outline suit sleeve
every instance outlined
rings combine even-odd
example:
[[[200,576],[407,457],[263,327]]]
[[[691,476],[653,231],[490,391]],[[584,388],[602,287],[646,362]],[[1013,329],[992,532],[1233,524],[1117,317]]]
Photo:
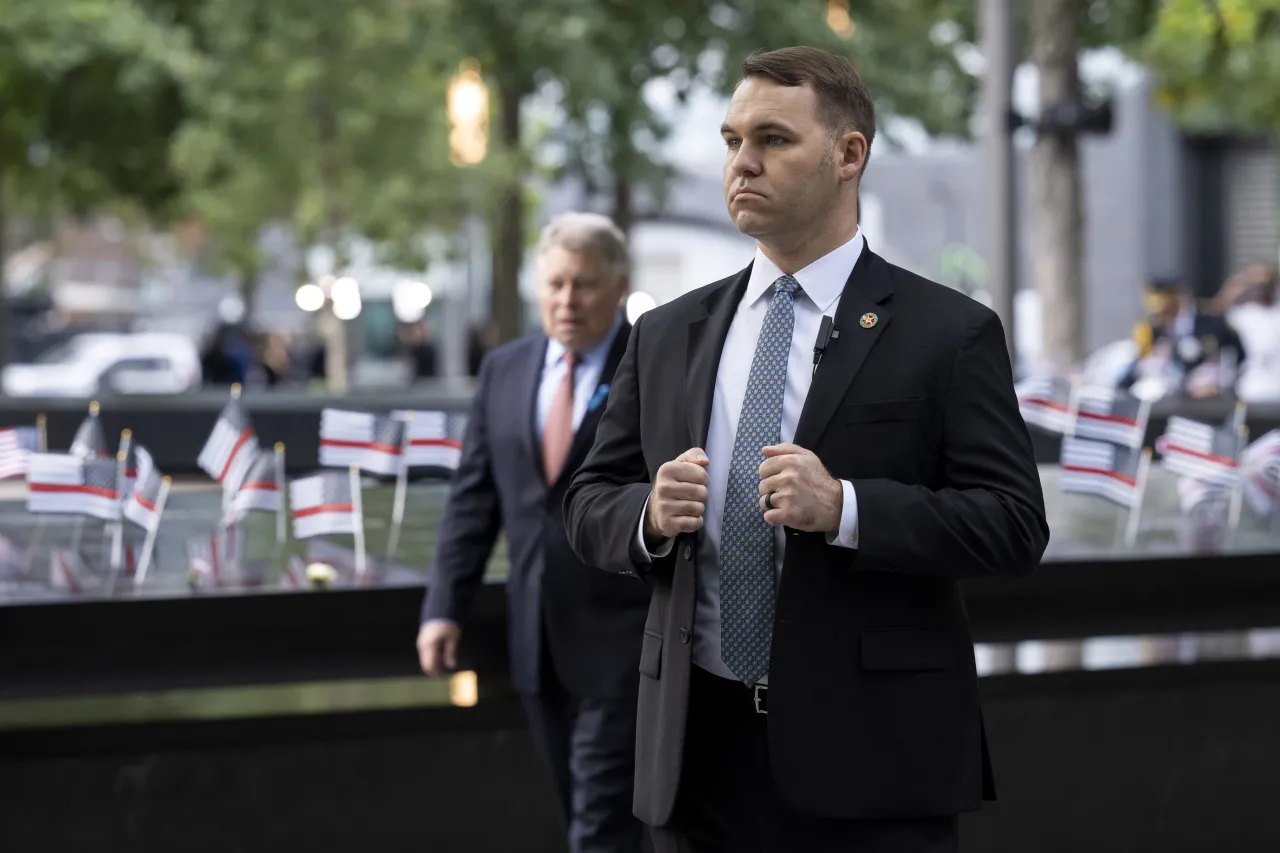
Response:
[[[854,479],[859,509],[859,549],[853,557],[853,568],[886,569],[962,578],[980,576],[1027,576],[1037,567],[1049,539],[1041,486],[1030,437],[1017,405],[1002,324],[993,312],[988,312],[967,332],[956,357],[944,406],[942,448],[942,488],[936,490],[883,479]]]
[[[458,467],[452,479],[449,498],[438,528],[435,557],[429,573],[420,621],[443,619],[462,621],[482,583],[484,571],[495,545],[501,526],[500,506],[493,475],[485,403],[488,395],[492,363],[487,358],[480,369]]]
[[[573,477],[565,494],[564,511],[567,538],[574,551],[585,564],[616,573],[635,576],[652,569],[655,565],[636,558],[635,543],[638,528],[650,491],[650,480],[642,449],[640,428],[641,418],[638,375],[638,353],[643,314],[632,328],[625,353],[615,373],[605,410],[598,425],[592,449]]]

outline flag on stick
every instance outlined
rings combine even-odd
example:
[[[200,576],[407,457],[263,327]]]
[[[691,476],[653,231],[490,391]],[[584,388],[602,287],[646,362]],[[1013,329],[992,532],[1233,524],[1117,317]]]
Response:
[[[26,475],[30,455],[40,451],[39,428],[32,426],[23,426],[0,429],[0,480]]]
[[[1171,416],[1162,435],[1156,440],[1156,450],[1161,453],[1164,467],[1171,472],[1200,481],[1222,485],[1231,485],[1238,481],[1240,444],[1238,429],[1231,424],[1216,427],[1179,416]]]
[[[293,481],[289,484],[290,503],[294,524],[294,537],[301,539],[330,534],[354,533],[358,523],[355,512],[350,478],[347,471],[335,472],[322,473]]]
[[[1138,451],[1110,443],[1069,437],[1063,439],[1061,451],[1061,487],[1064,492],[1099,496],[1123,507],[1132,508],[1139,503],[1138,475],[1142,456]]]
[[[1053,377],[1032,377],[1016,384],[1015,391],[1024,422],[1055,433],[1066,433],[1071,420],[1071,382],[1065,378]]]
[[[220,484],[226,493],[233,493],[238,490],[258,449],[256,435],[243,409],[238,384],[232,388],[232,396],[223,409],[197,460],[199,467]]]
[[[96,400],[90,403],[88,417],[82,422],[74,437],[69,451],[71,455],[87,459],[107,458],[109,454],[99,419],[100,406]]]
[[[392,417],[406,423],[406,442],[405,459],[408,467],[438,467],[452,470],[457,468],[460,458],[462,443],[461,438],[466,422],[465,415],[448,413],[440,411],[401,411],[392,412]]]
[[[1241,471],[1244,481],[1244,495],[1254,512],[1264,517],[1275,517],[1280,499],[1280,428],[1266,433],[1248,446],[1241,455]]]
[[[282,496],[276,470],[276,453],[258,452],[248,468],[243,482],[231,501],[227,521],[233,523],[240,521],[252,511],[279,512],[282,504]]]
[[[119,519],[120,506],[117,485],[117,462],[111,459],[84,459],[70,454],[40,453],[31,455],[27,474],[28,492],[28,510],[36,512],[85,515],[109,521]]]
[[[1149,402],[1140,400],[1122,391],[1107,388],[1087,387],[1077,391],[1077,413],[1069,433],[1077,438],[1111,442],[1135,450],[1141,447],[1144,440],[1150,408]]]
[[[366,413],[327,408],[322,411],[320,430],[320,464],[327,467],[348,467],[355,464],[362,470],[387,477],[399,472],[404,457],[405,426],[403,422],[389,417]]]
[[[165,476],[160,479],[153,498],[144,500],[140,492],[135,491],[135,502],[140,506],[146,504],[150,506],[149,524],[145,525],[147,532],[139,565],[135,578],[135,586],[139,586],[144,582],[151,560],[160,522],[171,486],[171,477]]]
[[[131,494],[124,502],[123,516],[141,527],[149,531],[158,526],[161,510],[158,500],[165,478],[158,469],[148,451],[143,447],[134,445],[132,451],[136,468],[135,484]]]

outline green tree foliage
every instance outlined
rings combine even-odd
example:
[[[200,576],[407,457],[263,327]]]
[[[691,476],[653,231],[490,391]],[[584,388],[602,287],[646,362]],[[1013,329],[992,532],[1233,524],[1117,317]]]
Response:
[[[832,10],[826,0],[804,0],[784,4],[751,0],[672,0],[643,4],[614,0],[596,0],[583,20],[583,47],[562,63],[564,103],[573,121],[567,129],[574,144],[570,166],[594,185],[613,186],[615,218],[625,227],[630,224],[630,201],[634,184],[660,188],[669,173],[652,153],[671,128],[645,101],[645,84],[666,78],[682,93],[699,84],[727,94],[737,82],[740,63],[750,53],[803,43],[850,57],[873,92],[883,115],[904,115],[918,119],[929,132],[965,135],[976,92],[976,80],[961,68],[956,48],[966,36],[962,23],[946,23],[961,13],[963,4],[946,0],[878,0]]]
[[[1156,101],[1171,112],[1182,124],[1196,130],[1213,131],[1231,127],[1274,129],[1280,122],[1280,3],[1275,0],[1163,0],[1154,17],[1154,24],[1141,47],[1140,55],[1155,72],[1160,82]]]
[[[333,0],[320,7],[308,0],[203,0],[196,23],[202,65],[188,87],[192,115],[174,142],[174,161],[185,181],[189,210],[203,221],[227,261],[250,287],[261,262],[256,241],[259,226],[268,220],[291,223],[302,245],[323,242],[343,256],[346,240],[356,234],[384,242],[404,258],[426,227],[451,224],[458,216],[457,184],[448,160],[444,106],[447,62],[456,56],[448,46],[439,4],[417,0]]]
[[[39,202],[82,212],[97,204],[124,198],[152,212],[162,212],[180,190],[178,182],[167,167],[169,138],[185,116],[181,82],[195,60],[184,32],[169,21],[170,4],[135,0],[8,0],[0,17],[0,175],[17,204]]]

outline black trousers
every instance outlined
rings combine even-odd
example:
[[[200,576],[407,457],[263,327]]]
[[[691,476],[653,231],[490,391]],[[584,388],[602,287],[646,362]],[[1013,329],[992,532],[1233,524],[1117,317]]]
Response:
[[[779,799],[769,764],[766,724],[767,716],[756,713],[751,692],[741,684],[718,677],[694,665],[691,678],[689,711],[680,788],[672,823],[653,832],[656,853],[888,853],[954,853],[957,849],[957,821],[955,817],[885,821],[856,821],[816,818],[794,813]]]
[[[633,805],[636,710],[636,697],[596,698],[571,695],[556,675],[543,641],[540,693],[521,696],[534,738],[551,770],[562,811],[568,827],[568,848],[571,853],[638,853],[649,848],[643,824],[634,816]]]

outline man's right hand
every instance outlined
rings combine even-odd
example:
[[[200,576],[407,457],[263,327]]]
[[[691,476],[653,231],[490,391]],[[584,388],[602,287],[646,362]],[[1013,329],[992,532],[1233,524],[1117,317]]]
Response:
[[[659,468],[653,484],[645,515],[644,534],[647,546],[654,546],[679,534],[697,531],[702,527],[709,482],[706,467],[710,461],[702,448],[691,448],[673,460],[665,463]]]
[[[443,677],[457,668],[457,652],[461,634],[461,628],[453,621],[433,619],[422,624],[417,640],[417,646],[421,668],[425,674],[436,677]]]

